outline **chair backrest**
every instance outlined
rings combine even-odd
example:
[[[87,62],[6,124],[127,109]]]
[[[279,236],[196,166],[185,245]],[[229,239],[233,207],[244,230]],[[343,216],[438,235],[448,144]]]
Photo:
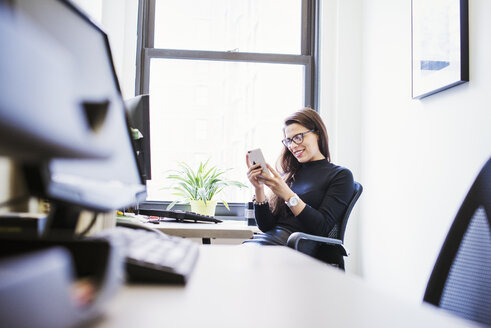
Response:
[[[347,224],[350,214],[354,206],[361,194],[363,190],[363,188],[361,184],[355,181],[354,184],[354,190],[353,195],[350,201],[341,221],[333,227],[333,229],[328,233],[328,237],[338,239],[344,242],[344,237]]]
[[[344,242],[344,237],[347,224],[349,217],[354,206],[362,193],[363,189],[362,185],[355,181],[354,184],[354,190],[353,195],[342,218],[341,222],[334,227],[329,234],[328,237],[338,239]],[[325,262],[336,266],[343,270],[344,270],[344,257],[327,245],[318,245],[315,250],[315,253],[311,256],[313,256],[320,260]]]
[[[464,318],[489,325],[491,325],[491,157],[481,171],[472,186],[456,216],[443,245],[429,280],[423,301],[430,303]]]
[[[341,222],[340,223],[339,228],[338,235],[337,239],[344,241],[344,237],[348,219],[355,204],[359,198],[362,193],[363,189],[362,185],[359,183],[355,181],[354,184],[354,191],[353,196],[349,204]]]

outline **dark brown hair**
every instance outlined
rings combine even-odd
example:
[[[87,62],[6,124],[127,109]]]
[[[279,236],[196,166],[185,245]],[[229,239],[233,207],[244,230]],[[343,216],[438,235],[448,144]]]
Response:
[[[328,136],[326,128],[319,114],[314,110],[310,108],[303,108],[287,117],[284,122],[284,129],[288,126],[295,123],[299,124],[308,129],[313,131],[318,137],[318,146],[320,151],[330,163],[331,162],[328,141]],[[295,178],[296,173],[300,167],[300,163],[298,161],[286,146],[284,146],[281,154],[276,164],[276,168],[282,175],[287,185],[291,186]],[[270,202],[273,214],[277,215],[285,214],[285,208],[283,200],[276,195],[272,194]]]

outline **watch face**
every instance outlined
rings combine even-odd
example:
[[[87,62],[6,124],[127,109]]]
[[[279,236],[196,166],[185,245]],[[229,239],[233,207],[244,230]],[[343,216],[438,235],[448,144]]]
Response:
[[[298,205],[299,201],[297,196],[294,196],[290,198],[289,203],[288,201],[289,206],[294,206]]]

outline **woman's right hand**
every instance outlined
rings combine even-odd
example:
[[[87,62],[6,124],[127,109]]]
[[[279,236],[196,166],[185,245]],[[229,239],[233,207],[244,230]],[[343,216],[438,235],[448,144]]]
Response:
[[[250,164],[248,155],[246,153],[246,163],[248,168],[247,175],[248,180],[249,180],[256,190],[256,197],[258,191],[263,191],[264,189],[264,185],[259,182],[258,177],[259,176],[261,175],[262,171],[261,165],[259,164],[252,165]]]

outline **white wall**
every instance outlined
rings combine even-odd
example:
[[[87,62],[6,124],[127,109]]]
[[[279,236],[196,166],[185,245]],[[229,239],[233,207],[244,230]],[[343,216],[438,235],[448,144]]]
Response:
[[[361,61],[361,26],[362,5],[358,0],[325,0],[321,3],[320,68],[320,103],[319,110],[328,130],[330,149],[333,163],[349,168],[352,172],[356,181],[360,181],[361,177],[361,96],[361,74],[362,70]],[[361,198],[351,213],[345,237],[345,243],[351,254],[349,259],[346,263],[346,271],[361,275],[359,232],[359,215],[363,198]]]
[[[353,60],[353,66],[362,65],[359,74],[353,73],[348,63],[337,65],[335,72],[323,71],[322,81],[333,81],[331,74],[352,77],[354,88],[340,78],[323,91],[325,98],[334,96],[340,99],[349,94],[358,100],[360,106],[356,108],[356,100],[340,102],[324,102],[323,113],[334,112],[356,121],[361,117],[361,137],[356,148],[353,141],[346,138],[346,132],[352,129],[352,123],[340,118],[336,119],[335,134],[330,137],[335,139],[340,161],[360,157],[360,181],[366,188],[359,205],[360,215],[354,228],[358,240],[356,264],[358,272],[369,282],[413,301],[420,302],[430,273],[448,229],[462,201],[479,170],[491,154],[491,111],[488,98],[491,87],[491,44],[489,40],[491,22],[486,16],[491,10],[491,2],[484,0],[470,0],[470,82],[421,100],[411,100],[411,2],[399,0],[334,0],[324,2],[337,7],[335,27],[338,39],[349,40],[361,28],[361,50],[358,58],[350,52],[354,49],[338,44],[332,44],[337,58]],[[332,18],[333,13],[324,13],[323,18]],[[358,77],[361,81],[361,93],[357,89]],[[322,58],[332,64],[332,58]]]

